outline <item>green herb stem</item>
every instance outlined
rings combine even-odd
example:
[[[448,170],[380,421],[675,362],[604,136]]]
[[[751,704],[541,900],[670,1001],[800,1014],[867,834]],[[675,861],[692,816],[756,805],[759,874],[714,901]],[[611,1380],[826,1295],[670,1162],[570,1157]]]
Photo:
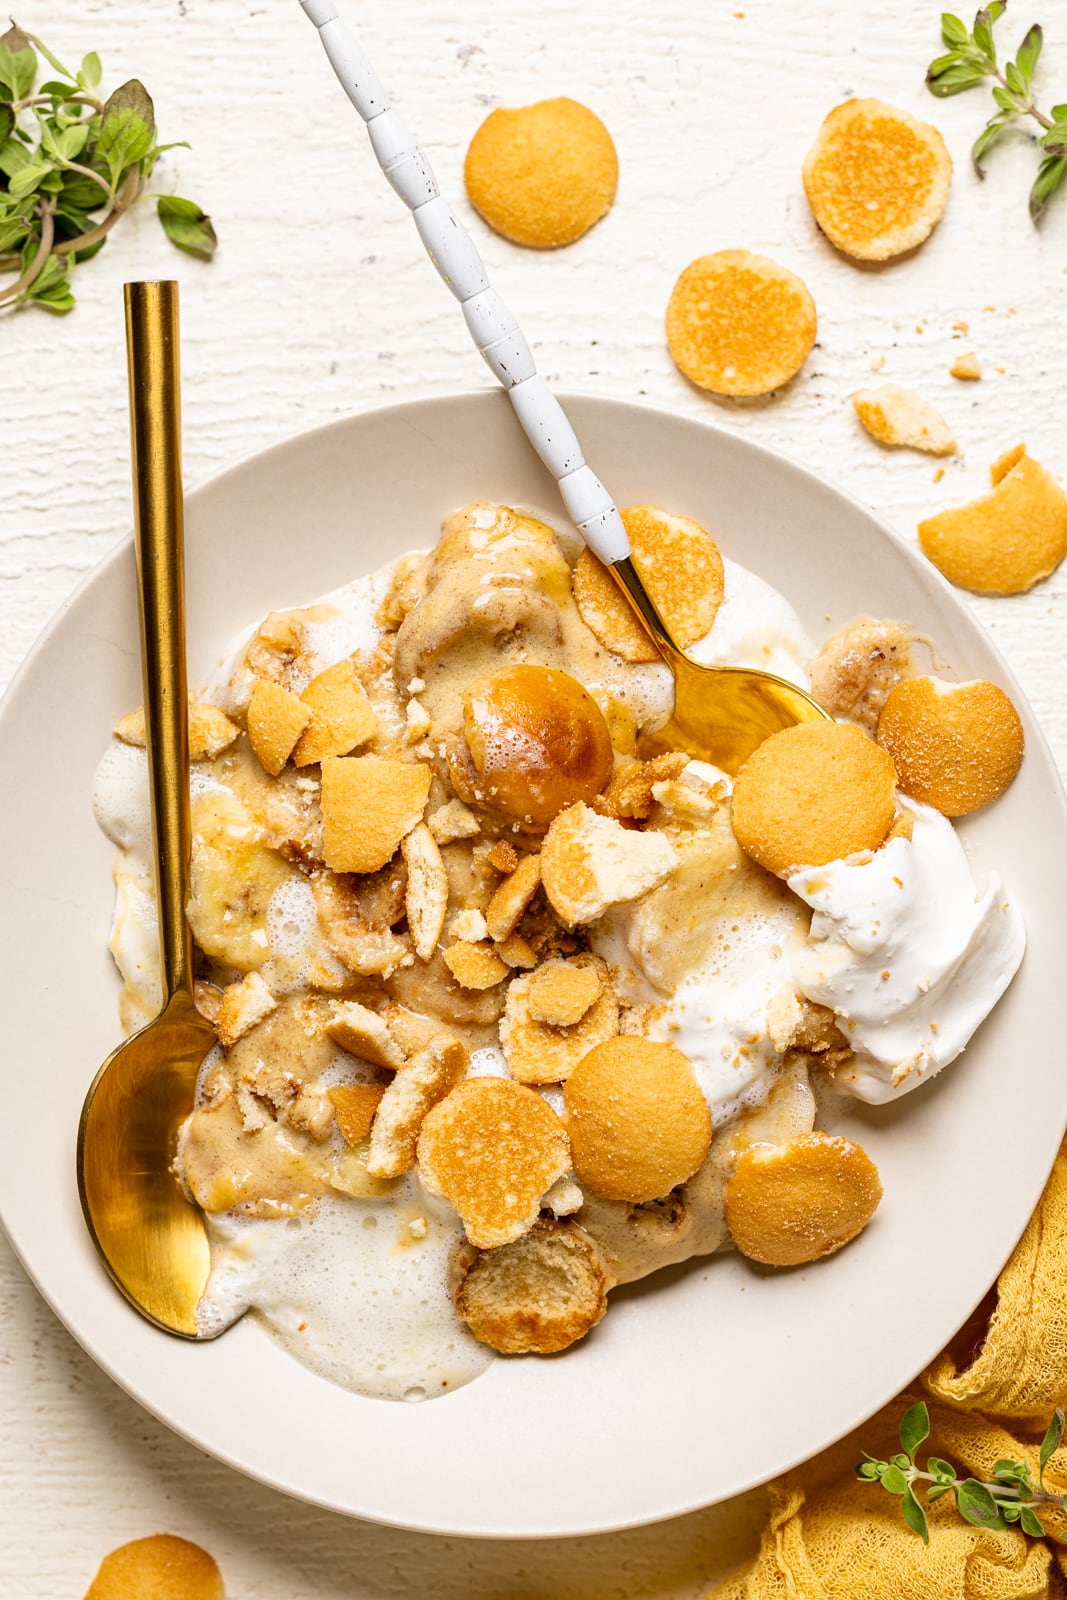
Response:
[[[90,247],[107,236],[124,213],[129,210],[140,196],[142,186],[138,171],[135,167],[130,172],[120,193],[115,197],[112,208],[97,226],[82,235],[55,245],[52,253],[60,256],[79,252]]]

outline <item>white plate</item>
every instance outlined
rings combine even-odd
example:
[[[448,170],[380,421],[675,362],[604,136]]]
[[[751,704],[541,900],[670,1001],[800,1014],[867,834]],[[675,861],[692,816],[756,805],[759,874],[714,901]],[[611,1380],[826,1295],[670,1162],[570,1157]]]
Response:
[[[105,948],[111,908],[111,847],[93,825],[89,784],[115,717],[140,700],[133,555],[126,545],[99,567],[49,628],[14,684],[0,714],[0,817],[5,855],[0,957],[5,1044],[0,1142],[0,1215],[26,1268],[71,1333],[124,1388],[177,1431],[239,1470],[306,1500],[383,1522],[464,1535],[551,1536],[596,1532],[666,1517],[728,1497],[790,1466],[851,1429],[907,1383],[948,1339],[992,1282],[1035,1204],[1067,1120],[1067,1082],[1056,1040],[1062,995],[1060,910],[1067,901],[1067,816],[1054,766],[1009,671],[945,583],[859,506],[795,464],[719,429],[637,406],[584,398],[567,403],[586,452],[622,504],[654,501],[711,527],[725,551],[781,588],[816,639],[861,610],[906,619],[932,634],[958,677],[988,676],[1008,688],[1026,724],[1027,761],[1008,794],[961,829],[981,859],[995,865],[1024,911],[1031,945],[1019,978],[964,1057],[939,1079],[885,1111],[859,1107],[844,1125],[880,1165],[886,1199],[857,1244],[811,1269],[762,1274],[732,1255],[700,1261],[615,1294],[609,1316],[579,1347],[557,1358],[500,1360],[470,1386],[426,1405],[387,1403],[340,1392],[293,1361],[250,1321],[204,1347],[173,1339],[138,1319],[106,1279],[83,1227],[74,1180],[75,1131],[85,1087],[116,1039],[117,980]],[[444,512],[475,497],[557,508],[553,487],[519,434],[502,393],[399,405],[352,418],[273,448],[198,489],[187,502],[190,681],[200,681],[234,632],[272,608],[302,603],[407,548],[431,543]]]

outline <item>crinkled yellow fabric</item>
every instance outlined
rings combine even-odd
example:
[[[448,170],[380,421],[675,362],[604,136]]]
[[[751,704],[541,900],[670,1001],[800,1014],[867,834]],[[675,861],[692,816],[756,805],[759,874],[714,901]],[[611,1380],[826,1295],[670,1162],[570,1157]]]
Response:
[[[854,1468],[865,1450],[883,1460],[899,1449],[898,1428],[904,1409],[918,1398],[928,1401],[932,1432],[920,1451],[948,1458],[960,1475],[988,1479],[996,1460],[1005,1456],[1029,1461],[1036,1476],[1038,1447],[1054,1406],[1067,1406],[1067,1144],[1065,1140],[1040,1203],[997,1284],[994,1305],[976,1352],[956,1342],[935,1361],[916,1385],[844,1441],[770,1485],[770,1514],[755,1561],[714,1590],[712,1600],[1044,1600],[1067,1600],[1067,1545],[1053,1538],[1034,1540],[1016,1530],[980,1530],[961,1521],[951,1494],[929,1506],[930,1546],[903,1525],[898,1499],[855,1477]],[[1067,1493],[1067,1448],[1062,1448],[1045,1468],[1046,1487]],[[1067,1526],[1063,1518],[1042,1516],[1053,1533]]]

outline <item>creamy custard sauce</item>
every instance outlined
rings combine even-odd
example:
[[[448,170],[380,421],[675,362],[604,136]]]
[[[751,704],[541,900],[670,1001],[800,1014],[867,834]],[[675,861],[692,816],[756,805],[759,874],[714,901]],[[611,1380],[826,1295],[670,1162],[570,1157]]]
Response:
[[[296,1358],[330,1380],[370,1396],[411,1400],[441,1395],[473,1379],[493,1357],[455,1316],[449,1290],[450,1261],[465,1235],[457,1213],[422,1190],[417,1170],[390,1181],[367,1174],[367,1144],[347,1145],[334,1121],[330,1090],[375,1083],[376,1070],[334,1044],[323,1030],[335,1000],[391,1001],[415,1025],[421,1012],[442,1019],[470,1050],[469,1076],[508,1076],[493,993],[457,992],[439,958],[419,965],[393,929],[404,917],[388,868],[352,888],[323,871],[318,769],[290,767],[269,779],[242,734],[221,756],[194,766],[191,925],[217,986],[258,972],[274,1008],[227,1051],[213,1050],[201,1070],[197,1110],[184,1127],[177,1165],[184,1185],[207,1214],[214,1268],[199,1314],[209,1332],[250,1311]],[[901,1091],[899,1051],[911,1061],[916,1020],[926,1029],[924,1071],[952,1059],[993,1002],[976,998],[993,959],[1009,977],[1021,954],[1021,929],[993,879],[980,903],[952,826],[939,817],[877,853],[895,872],[839,863],[781,884],[741,853],[729,824],[729,779],[696,761],[680,777],[694,804],[659,807],[650,824],[668,836],[679,861],[669,880],[631,904],[616,906],[588,929],[588,945],[608,964],[628,1029],[675,1044],[690,1059],[712,1114],[714,1139],[702,1168],[664,1200],[639,1206],[608,1200],[562,1180],[557,1215],[573,1214],[599,1245],[617,1283],[724,1244],[723,1191],[737,1153],[752,1141],[780,1142],[812,1128],[815,1113],[806,1055],[776,1042],[769,1013],[782,996],[807,996],[855,1027],[861,1050],[839,1086],[872,1100]],[[619,751],[670,715],[671,678],[663,665],[629,665],[601,646],[582,621],[570,593],[574,538],[492,506],[475,506],[449,519],[435,552],[403,558],[294,612],[274,613],[222,658],[201,697],[242,721],[257,677],[299,693],[322,671],[354,653],[379,724],[371,752],[407,745],[436,772],[429,811],[461,790],[454,755],[465,691],[483,674],[523,661],[567,671],[597,700]],[[145,752],[116,743],[101,761],[93,798],[99,823],[118,848],[111,950],[124,979],[121,1020],[128,1030],[155,1014],[160,995]],[[696,659],[771,669],[805,686],[811,646],[788,603],[759,578],[726,560],[724,601]],[[485,872],[466,841],[443,846],[450,887],[449,917],[485,906]],[[892,926],[898,982],[888,989],[870,974],[884,954],[869,924],[883,915]],[[929,1043],[929,1016],[913,992],[936,966],[936,1015],[948,1021],[939,1055]],[[327,935],[343,897],[360,942],[355,963]],[[946,942],[926,901],[951,889],[953,937]],[[537,846],[536,836],[517,824],[499,835]],[[561,1113],[562,1090],[551,1084],[540,1092]]]

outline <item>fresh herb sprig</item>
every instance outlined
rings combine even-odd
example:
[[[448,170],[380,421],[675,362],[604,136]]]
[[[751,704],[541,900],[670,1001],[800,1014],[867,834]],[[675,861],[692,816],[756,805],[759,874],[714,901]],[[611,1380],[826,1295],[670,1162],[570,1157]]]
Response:
[[[1043,43],[1043,29],[1036,23],[1028,29],[1013,60],[998,63],[992,28],[1006,10],[1006,0],[992,0],[977,12],[972,32],[955,14],[942,14],[942,37],[949,51],[932,62],[926,76],[927,87],[938,97],[948,97],[968,90],[991,78],[996,80],[991,92],[998,109],[971,148],[977,175],[984,176],[983,160],[1002,134],[1021,117],[1031,117],[1042,129],[1039,141],[1043,156],[1029,197],[1031,219],[1038,221],[1067,173],[1067,104],[1054,105],[1047,115],[1034,102],[1033,80]]]
[[[13,281],[0,286],[0,310],[35,304],[58,315],[72,310],[71,267],[89,259],[103,247],[110,231],[143,195],[160,154],[176,145],[157,143],[153,100],[136,78],[120,86],[104,101],[97,92],[103,75],[98,54],[87,54],[73,73],[38,39],[14,25],[0,39],[0,274],[13,275]],[[211,220],[191,201],[164,195],[157,198],[158,215],[168,237],[182,249],[208,260],[217,246]],[[41,57],[56,76],[38,84]]]
[[[1001,1530],[1015,1524],[1032,1537],[1044,1537],[1048,1532],[1038,1513],[1042,1506],[1064,1507],[1065,1497],[1044,1488],[1044,1469],[1064,1437],[1064,1410],[1056,1408],[1040,1448],[1037,1484],[1027,1463],[1006,1458],[996,1461],[991,1480],[983,1482],[973,1478],[960,1479],[949,1461],[930,1455],[923,1471],[915,1460],[918,1449],[930,1433],[928,1407],[921,1401],[907,1409],[900,1424],[901,1451],[884,1462],[867,1455],[855,1470],[859,1479],[880,1484],[887,1492],[900,1499],[903,1518],[907,1526],[929,1543],[927,1515],[918,1495],[924,1491],[929,1503],[952,1491],[961,1517],[974,1526]],[[1067,1532],[1057,1536],[1067,1539]]]

